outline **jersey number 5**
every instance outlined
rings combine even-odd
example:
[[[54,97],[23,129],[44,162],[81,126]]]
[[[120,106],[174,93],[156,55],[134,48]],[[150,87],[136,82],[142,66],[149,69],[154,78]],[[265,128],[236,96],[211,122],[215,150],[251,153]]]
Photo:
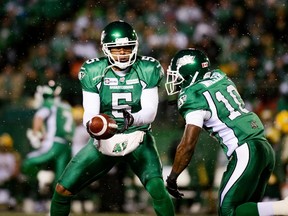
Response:
[[[127,111],[131,113],[131,107],[127,104],[124,103],[131,102],[132,100],[132,93],[112,93],[112,113],[114,117],[118,118],[122,118],[123,116],[122,112],[117,111],[119,110],[126,109]],[[120,104],[121,101],[124,101],[123,104]]]

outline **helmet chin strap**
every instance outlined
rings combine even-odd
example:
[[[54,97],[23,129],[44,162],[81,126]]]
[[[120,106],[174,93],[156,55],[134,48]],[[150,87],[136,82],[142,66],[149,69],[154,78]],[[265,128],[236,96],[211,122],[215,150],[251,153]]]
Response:
[[[197,70],[192,79],[192,80],[189,85],[190,86],[195,83],[196,80],[199,74],[199,73]],[[204,74],[203,79],[207,78],[211,76],[211,72],[208,72]]]
[[[193,84],[196,80],[198,76],[199,72],[197,70],[193,77],[190,85]]]
[[[107,72],[110,68],[117,74],[120,76],[126,75],[125,74],[127,71],[129,67],[130,66],[126,67],[128,68],[122,69],[117,66],[118,65],[112,64],[108,66],[107,66],[104,71],[102,77],[104,77]],[[118,70],[116,70],[112,67],[116,67],[120,69]]]
[[[103,77],[104,77],[108,70],[114,66],[116,65],[108,65],[104,70],[102,76]]]
[[[199,73],[200,72],[196,71],[190,83],[187,87],[188,87],[194,84],[199,74]],[[191,78],[191,75],[190,76]],[[186,87],[185,86],[185,88],[186,88]]]

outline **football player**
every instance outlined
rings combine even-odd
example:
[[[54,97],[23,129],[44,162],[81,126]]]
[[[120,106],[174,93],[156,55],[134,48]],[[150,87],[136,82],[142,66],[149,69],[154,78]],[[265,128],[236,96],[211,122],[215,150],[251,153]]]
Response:
[[[50,80],[46,85],[38,86],[35,95],[35,97],[38,102],[39,107],[33,117],[32,124],[32,128],[27,130],[27,136],[34,150],[28,154],[22,164],[21,169],[22,173],[23,173],[32,180],[36,177],[40,170],[50,170],[56,175],[54,180],[52,176],[50,181],[54,183],[53,187],[54,189],[56,180],[60,175],[72,157],[71,148],[72,138],[74,133],[75,125],[72,114],[72,107],[60,98],[61,88],[54,80]]]
[[[82,86],[84,112],[83,119],[83,124],[87,126],[88,133],[91,134],[91,138],[83,149],[73,158],[66,168],[59,180],[52,199],[51,208],[51,216],[62,216],[69,215],[70,207],[72,196],[76,194],[82,189],[105,175],[119,162],[127,163],[140,180],[152,198],[154,210],[158,216],[174,216],[174,207],[170,196],[165,187],[162,175],[162,167],[154,139],[151,132],[151,124],[154,120],[156,115],[158,104],[158,87],[160,82],[164,75],[162,67],[158,61],[151,57],[137,55],[138,47],[138,37],[131,25],[123,21],[114,21],[107,25],[102,32],[101,39],[102,49],[105,57],[91,59],[86,61],[81,68],[78,76]],[[119,132],[111,138],[104,140],[97,140],[89,131],[89,122],[91,118],[100,113],[104,113],[109,115],[115,119],[119,128]]]
[[[167,79],[165,85],[168,95],[172,95],[178,93],[178,111],[185,120],[186,124],[182,138],[177,148],[175,158],[171,172],[167,178],[167,188],[170,194],[177,198],[181,198],[184,195],[178,190],[177,183],[177,178],[180,174],[188,165],[193,155],[198,138],[202,128],[208,131],[220,144],[229,161],[226,171],[223,175],[219,191],[218,213],[222,216],[243,215],[243,216],[252,215],[258,216],[279,215],[288,215],[288,199],[272,202],[261,202],[269,177],[273,170],[275,162],[274,152],[270,144],[265,137],[263,125],[257,115],[246,109],[244,104],[233,82],[219,69],[214,70],[210,69],[210,62],[205,53],[197,49],[190,48],[178,51],[171,61],[167,71]]]

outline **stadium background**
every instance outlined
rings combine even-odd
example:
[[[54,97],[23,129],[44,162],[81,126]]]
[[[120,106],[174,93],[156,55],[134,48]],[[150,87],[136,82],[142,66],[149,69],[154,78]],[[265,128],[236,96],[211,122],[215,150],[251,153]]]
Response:
[[[248,107],[271,123],[279,111],[288,109],[287,100],[288,90],[278,88],[288,82],[287,76],[288,60],[287,50],[288,34],[288,7],[285,1],[268,0],[264,1],[256,0],[224,0],[214,1],[178,0],[139,1],[125,0],[115,2],[111,1],[94,1],[42,0],[26,1],[16,0],[12,1],[6,0],[0,2],[0,64],[1,68],[0,79],[1,88],[0,99],[0,134],[9,133],[13,139],[15,149],[24,157],[31,149],[26,136],[26,131],[31,125],[31,119],[34,113],[33,98],[36,86],[45,83],[49,78],[57,79],[63,89],[62,97],[67,100],[74,106],[81,104],[81,91],[77,77],[77,73],[80,66],[86,59],[102,56],[100,41],[100,32],[106,24],[113,20],[122,19],[130,23],[138,33],[139,39],[139,54],[152,56],[158,59],[166,70],[171,56],[179,49],[190,47],[199,47],[206,51],[211,60],[212,65],[221,68],[235,81]],[[207,134],[203,133],[196,150],[196,154],[188,169],[191,178],[186,188],[197,192],[199,196],[196,200],[189,201],[188,206],[199,201],[212,212],[215,212],[214,204],[210,205],[211,200],[215,204],[215,193],[216,189],[214,184],[215,170],[219,163],[218,148]],[[160,96],[159,112],[153,128],[163,165],[170,166],[175,146],[181,136],[183,128],[183,121],[177,114],[175,102],[175,98],[168,98],[162,85]],[[277,174],[280,183],[285,181],[286,174],[283,170],[282,161],[278,161]],[[281,143],[285,134],[274,142],[277,153],[281,154]]]

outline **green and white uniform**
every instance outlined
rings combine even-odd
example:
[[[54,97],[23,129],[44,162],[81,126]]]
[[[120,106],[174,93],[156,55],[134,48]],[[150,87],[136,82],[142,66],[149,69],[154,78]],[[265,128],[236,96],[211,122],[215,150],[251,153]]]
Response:
[[[125,109],[132,113],[136,113],[142,109],[141,104],[141,98],[143,90],[145,90],[157,87],[164,74],[161,66],[158,61],[151,57],[138,57],[137,64],[133,65],[128,73],[124,76],[117,75],[109,66],[107,58],[94,59],[88,60],[83,66],[79,74],[79,78],[81,82],[83,91],[93,93],[99,94],[100,100],[100,113],[108,114],[114,118],[120,128],[123,126],[123,116],[120,109]],[[145,124],[141,126],[132,126],[125,132],[128,133],[137,130],[147,130],[150,126],[150,124]],[[84,125],[86,122],[84,118]],[[90,116],[91,119],[94,116]]]
[[[197,82],[192,85],[182,89],[178,97],[178,108],[180,113],[186,120],[186,124],[193,124],[202,127],[218,140],[229,161],[227,169],[223,176],[220,187],[219,198],[219,215],[235,215],[236,207],[248,202],[258,202],[262,197],[269,177],[274,167],[275,159],[274,152],[271,146],[265,138],[263,125],[257,115],[247,110],[233,82],[220,70],[214,70],[209,78],[204,79]]]
[[[45,132],[44,139],[41,144],[40,148],[28,154],[22,165],[22,171],[26,174],[30,176],[35,176],[37,172],[41,169],[47,169],[52,166],[55,173],[55,179],[57,179],[61,174],[71,158],[71,145],[72,139],[74,132],[75,126],[72,114],[71,106],[68,104],[60,101],[59,98],[44,100],[43,104],[37,111],[34,115],[43,119],[45,123]]]
[[[130,134],[136,131],[144,131],[145,133],[143,140],[137,148],[130,153],[123,156],[109,156],[100,152],[97,146],[98,141],[91,138],[87,144],[70,162],[58,182],[65,188],[76,195],[80,190],[107,174],[112,167],[119,162],[126,162],[138,177],[152,197],[155,211],[159,215],[172,216],[174,213],[172,202],[164,186],[162,178],[162,167],[154,139],[151,133],[151,123],[155,117],[158,105],[158,86],[164,74],[162,67],[158,61],[151,57],[137,56],[135,63],[131,66],[120,76],[115,73],[110,66],[107,58],[92,59],[85,62],[81,68],[79,73],[79,77],[83,90],[83,102],[85,110],[83,120],[84,124],[94,116],[99,113],[104,113],[114,117],[120,129],[124,123],[123,115],[120,109],[125,109],[132,113],[134,117],[134,124],[127,129],[124,134]],[[150,104],[154,107],[155,113],[145,124],[145,113],[142,113],[144,107]],[[155,98],[151,98],[143,103],[143,93],[152,89],[156,90],[157,101],[154,104]],[[94,105],[95,110],[91,110]],[[95,99],[95,101],[90,100]]]

